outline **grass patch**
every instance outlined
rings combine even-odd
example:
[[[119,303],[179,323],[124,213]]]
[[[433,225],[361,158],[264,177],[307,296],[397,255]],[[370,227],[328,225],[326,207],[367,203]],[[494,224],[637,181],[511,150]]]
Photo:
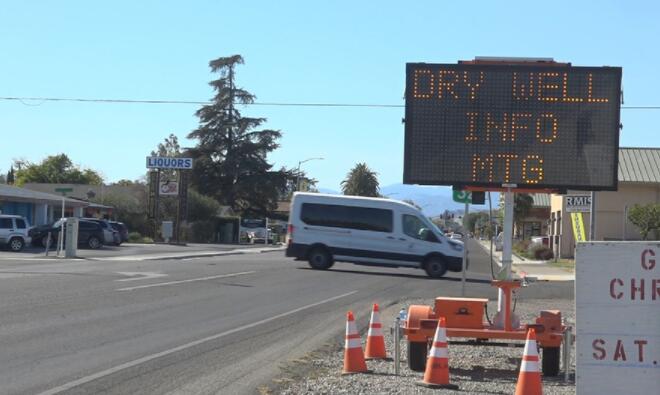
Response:
[[[574,272],[575,270],[575,263],[574,259],[559,259],[555,262],[554,260],[551,260],[547,263],[551,266],[559,268],[570,272]]]

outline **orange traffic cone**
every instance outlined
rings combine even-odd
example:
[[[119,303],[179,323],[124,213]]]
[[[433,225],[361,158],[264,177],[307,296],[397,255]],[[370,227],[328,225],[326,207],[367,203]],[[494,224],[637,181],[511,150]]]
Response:
[[[361,344],[361,340],[354,319],[353,313],[349,311],[347,315],[345,342],[344,366],[342,374],[360,373],[368,371],[366,365]]]
[[[448,354],[448,350],[446,330],[446,318],[440,317],[439,319],[432,346],[427,359],[425,372],[423,381],[415,383],[421,386],[432,388],[456,389],[460,388],[457,385],[449,383]]]
[[[371,316],[369,327],[366,347],[365,352],[365,359],[387,359],[384,339],[382,329],[382,325],[380,319],[379,308],[378,304],[374,304]]]
[[[539,358],[535,332],[534,328],[530,328],[528,332],[524,350],[522,362],[516,387],[515,395],[542,395],[542,386],[539,365]]]

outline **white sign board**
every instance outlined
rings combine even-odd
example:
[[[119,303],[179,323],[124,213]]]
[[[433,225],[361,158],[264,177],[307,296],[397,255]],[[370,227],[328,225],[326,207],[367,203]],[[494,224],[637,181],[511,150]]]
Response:
[[[566,212],[591,212],[591,195],[565,195],[566,205]]]
[[[180,169],[178,170],[193,169],[193,158],[183,158],[161,157],[146,157],[146,168],[171,169]]]
[[[159,184],[159,194],[162,195],[178,195],[179,193],[179,186],[178,182],[174,181],[168,181],[170,180],[166,181],[161,181]]]
[[[659,393],[660,387],[660,243],[638,242],[589,242],[578,244],[576,251],[576,279],[575,283],[577,342],[576,386],[578,395],[605,394],[647,395]]]

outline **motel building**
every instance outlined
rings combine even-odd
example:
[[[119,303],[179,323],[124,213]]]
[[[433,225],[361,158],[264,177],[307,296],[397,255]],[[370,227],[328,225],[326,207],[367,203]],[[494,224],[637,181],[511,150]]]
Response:
[[[62,216],[62,204],[63,196],[54,194],[41,192],[4,184],[0,184],[0,214],[17,215],[25,217],[32,226],[36,226],[51,223]],[[85,209],[90,203],[68,198],[64,198],[65,211],[64,216],[69,216],[82,217]]]
[[[595,205],[596,214],[595,235],[594,240],[603,241],[642,240],[638,228],[628,220],[628,209],[637,204],[660,203],[660,148],[619,148],[618,177],[618,191],[602,191],[596,192]],[[550,218],[548,230],[550,236],[550,245],[556,257],[565,258],[574,258],[575,242],[570,214],[567,210],[567,199],[565,195],[552,194],[550,200]],[[590,212],[583,212],[584,227],[588,239],[590,226]],[[569,191],[567,195],[583,195],[588,196],[591,192]],[[653,237],[652,232],[648,237]]]

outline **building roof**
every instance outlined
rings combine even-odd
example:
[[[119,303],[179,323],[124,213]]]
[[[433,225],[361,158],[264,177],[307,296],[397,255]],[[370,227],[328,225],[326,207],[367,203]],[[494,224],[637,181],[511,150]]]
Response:
[[[660,148],[649,148],[621,147],[619,150],[618,180],[620,182],[656,183],[660,183]]]
[[[530,195],[533,197],[533,207],[549,207],[551,206],[550,201],[550,194],[540,193],[535,193]]]
[[[0,200],[35,203],[61,204],[62,200],[62,196],[60,196],[48,193],[40,192],[4,184],[0,184]],[[66,207],[85,207],[89,203],[68,198],[64,198]]]

